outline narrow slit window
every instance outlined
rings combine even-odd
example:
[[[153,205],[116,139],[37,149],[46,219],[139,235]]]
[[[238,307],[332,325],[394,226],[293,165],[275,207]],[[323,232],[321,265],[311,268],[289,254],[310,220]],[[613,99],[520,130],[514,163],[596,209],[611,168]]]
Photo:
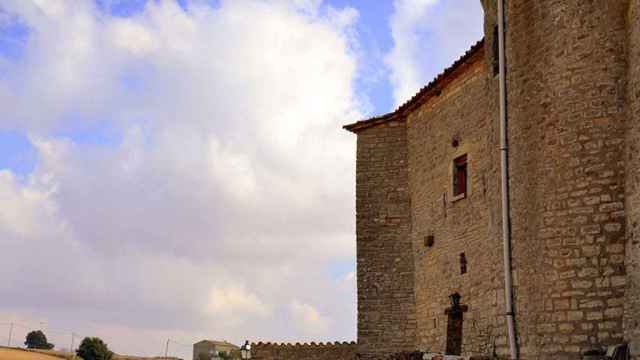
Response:
[[[453,193],[454,197],[458,197],[467,193],[468,172],[467,155],[464,155],[459,157],[454,160],[453,173]]]
[[[467,272],[467,260],[465,254],[466,253],[461,253],[460,256],[460,273],[462,274],[466,274]]]

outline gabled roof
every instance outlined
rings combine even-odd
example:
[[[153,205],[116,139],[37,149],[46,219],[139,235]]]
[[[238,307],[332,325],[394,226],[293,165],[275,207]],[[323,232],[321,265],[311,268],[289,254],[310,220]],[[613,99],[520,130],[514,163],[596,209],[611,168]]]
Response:
[[[403,104],[398,107],[395,111],[363,120],[343,126],[344,129],[356,133],[363,129],[393,120],[402,120],[407,113],[419,106],[434,95],[439,95],[442,89],[454,78],[466,68],[466,66],[475,60],[474,55],[481,53],[484,49],[485,42],[483,38],[466,51],[462,56],[425,86],[419,90],[417,94]]]
[[[208,340],[205,339],[198,342],[195,344],[207,343],[212,344],[216,346],[223,346],[230,347],[239,348],[238,346],[233,344],[226,341]]]

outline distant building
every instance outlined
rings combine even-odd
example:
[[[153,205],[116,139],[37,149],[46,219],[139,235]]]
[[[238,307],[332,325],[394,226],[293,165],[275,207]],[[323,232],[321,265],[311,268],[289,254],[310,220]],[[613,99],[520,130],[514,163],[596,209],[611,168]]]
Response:
[[[218,359],[222,358],[218,355],[222,352],[229,354],[233,351],[239,350],[239,347],[233,344],[226,341],[204,340],[198,342],[193,345],[193,360],[205,360]]]

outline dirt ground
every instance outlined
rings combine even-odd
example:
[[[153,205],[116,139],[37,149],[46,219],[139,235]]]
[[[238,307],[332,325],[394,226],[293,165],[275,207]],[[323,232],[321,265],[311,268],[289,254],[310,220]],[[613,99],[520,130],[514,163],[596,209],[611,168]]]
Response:
[[[21,350],[5,348],[0,348],[0,360],[61,360],[61,358],[53,356],[38,353],[34,352],[30,352]]]
[[[58,360],[71,359],[73,355],[69,353],[58,351],[49,351],[51,355],[44,353],[48,351],[41,350],[33,351],[28,351],[0,346],[0,360]],[[161,357],[141,357],[121,355],[114,355],[113,360],[180,360],[172,357],[165,358]]]

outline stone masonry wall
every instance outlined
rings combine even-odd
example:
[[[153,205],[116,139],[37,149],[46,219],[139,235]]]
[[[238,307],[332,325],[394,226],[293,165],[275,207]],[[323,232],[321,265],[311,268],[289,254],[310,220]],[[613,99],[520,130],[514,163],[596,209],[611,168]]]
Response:
[[[358,133],[356,183],[357,265],[358,291],[358,338],[359,352],[366,358],[404,351],[414,350],[416,322],[415,314],[414,279],[414,268],[410,237],[411,222],[410,213],[410,201],[408,188],[406,126],[404,122],[393,121],[382,125],[366,129]]]
[[[515,0],[507,2],[507,59],[508,115],[513,262],[517,334],[521,359],[579,359],[582,351],[631,339],[632,351],[640,349],[640,239],[640,156],[640,86],[638,0]],[[501,248],[497,100],[498,86],[492,70],[493,50],[485,48],[486,60],[473,62],[438,94],[405,116],[358,131],[357,181],[358,317],[358,350],[366,359],[401,351],[421,350],[444,351],[449,296],[457,291],[466,310],[463,328],[463,354],[506,354]],[[452,159],[467,153],[469,165],[469,191],[465,199],[451,200]],[[488,14],[485,26],[485,44],[492,44],[494,15]],[[460,254],[466,253],[467,274],[460,274]],[[483,0],[485,10],[495,11],[495,0]],[[433,246],[424,246],[427,238],[433,239]],[[452,147],[454,137],[460,144]]]
[[[626,195],[625,212],[627,220],[627,227],[626,266],[628,278],[625,300],[625,339],[629,341],[634,360],[640,358],[640,155],[640,94],[640,0],[630,0],[627,16],[629,46],[628,51],[627,118],[626,154],[625,158],[626,166],[626,178],[625,185]]]
[[[316,343],[294,344],[261,343],[251,344],[251,351],[252,359],[259,360],[352,360],[356,359],[357,346],[355,342]]]
[[[447,321],[446,309],[451,306],[449,296],[457,292],[462,296],[461,303],[469,308],[464,314],[462,353],[466,355],[481,355],[492,354],[495,347],[504,348],[504,297],[502,269],[502,247],[500,225],[500,204],[499,149],[497,127],[497,83],[485,58],[485,51],[480,51],[464,65],[463,74],[455,76],[439,95],[431,98],[408,116],[407,124],[409,145],[409,176],[413,223],[412,234],[416,272],[416,308],[418,324],[417,341],[419,350],[444,353],[446,347]],[[452,192],[454,158],[466,154],[468,163],[468,184],[466,197],[455,201]],[[467,261],[467,273],[461,274],[460,256],[463,252]],[[433,246],[426,246],[425,238],[433,236]],[[454,147],[453,140],[459,140]]]
[[[515,0],[507,2],[507,42],[509,125],[514,269],[516,286],[516,322],[522,359],[579,359],[581,352],[595,346],[613,344],[622,340],[622,321],[625,283],[624,172],[623,154],[624,142],[626,55],[626,0]]]

